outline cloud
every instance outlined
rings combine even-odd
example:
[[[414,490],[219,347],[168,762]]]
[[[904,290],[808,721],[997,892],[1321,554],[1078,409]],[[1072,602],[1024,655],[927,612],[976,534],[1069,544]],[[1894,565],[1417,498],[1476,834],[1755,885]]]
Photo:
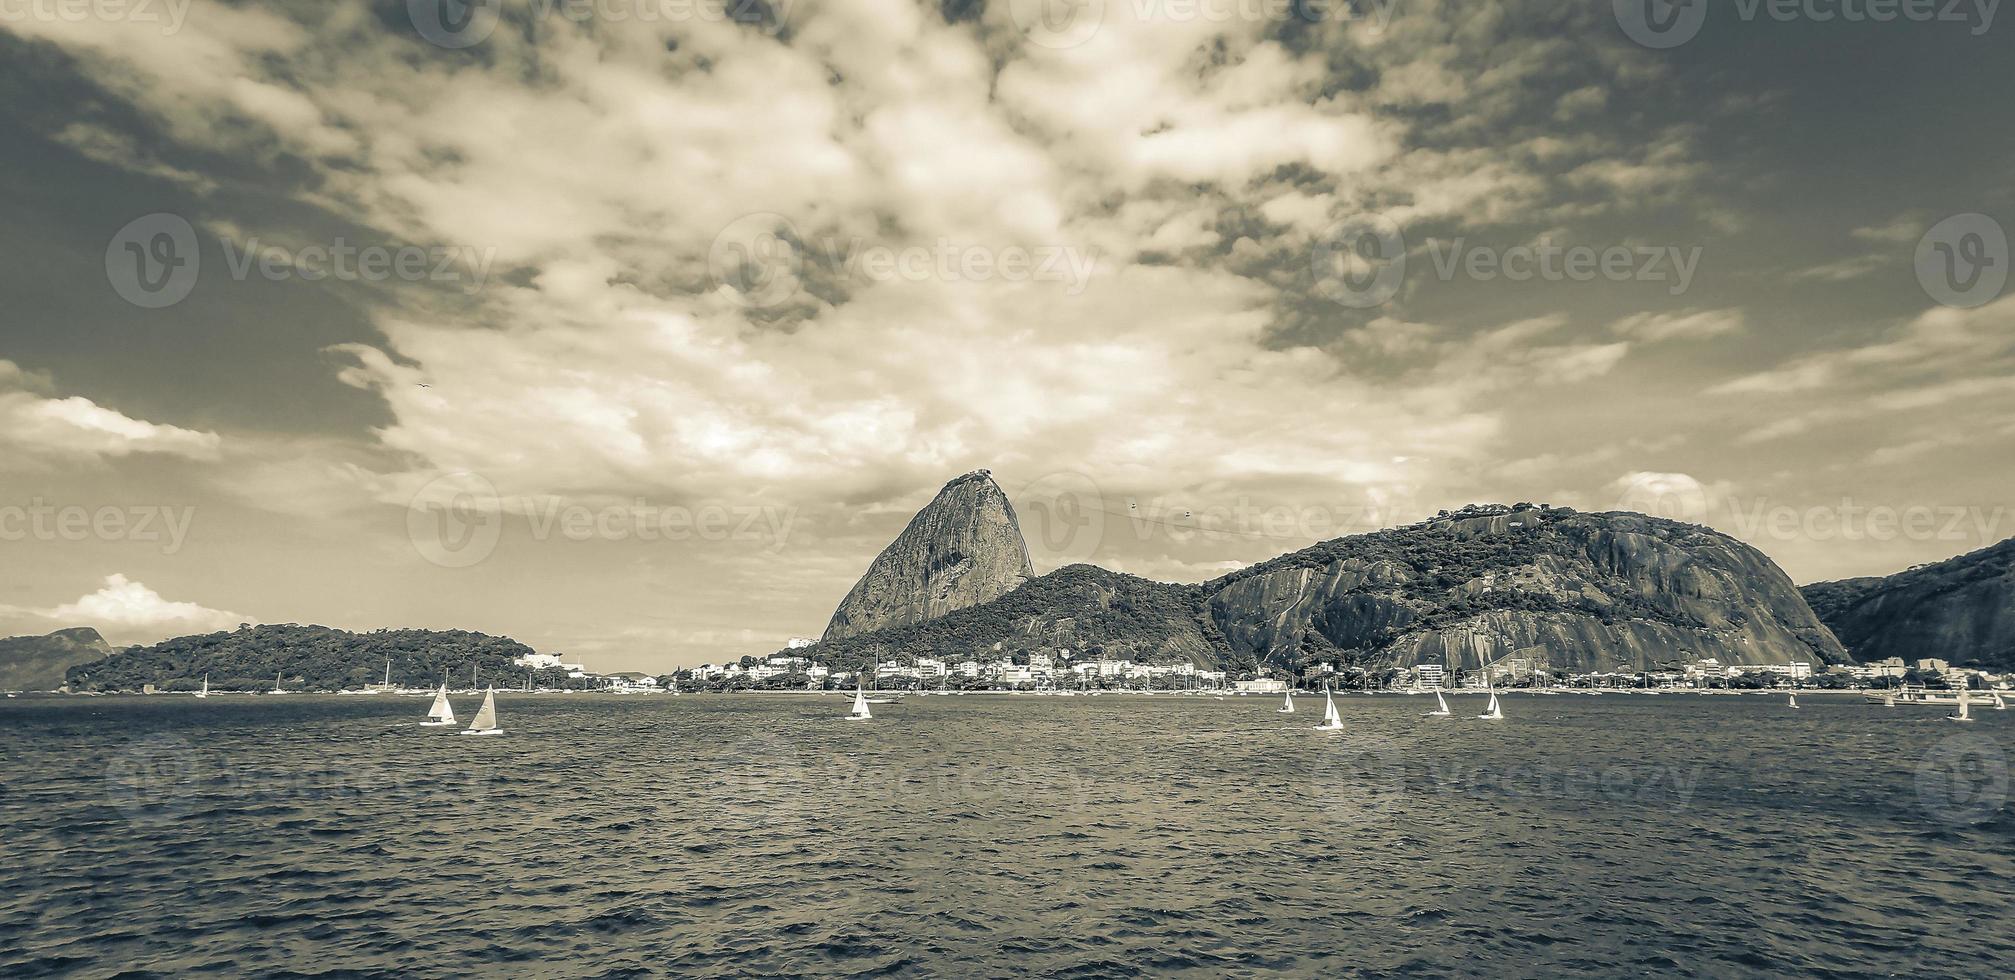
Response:
[[[1717,309],[1713,310],[1688,310],[1669,313],[1640,313],[1618,320],[1611,325],[1611,330],[1618,335],[1652,343],[1684,339],[1704,339],[1741,332],[1745,326],[1744,313],[1739,309]]]
[[[1907,263],[1911,255],[1911,248],[1929,226],[1923,211],[1906,211],[1885,222],[1856,228],[1849,233],[1852,239],[1866,248],[1864,252],[1810,266],[1790,273],[1792,279],[1837,283],[1858,279],[1883,269]]]
[[[121,574],[111,574],[101,589],[37,614],[46,619],[66,625],[97,627],[108,636],[158,638],[162,636],[215,631],[232,628],[249,620],[236,613],[208,608],[193,602],[169,601],[152,589]]]
[[[48,378],[28,373],[10,361],[0,360],[0,468],[43,469],[56,464],[92,463],[139,454],[165,455],[198,460],[216,460],[222,439],[217,434],[138,420],[79,396],[55,397],[47,395]]]

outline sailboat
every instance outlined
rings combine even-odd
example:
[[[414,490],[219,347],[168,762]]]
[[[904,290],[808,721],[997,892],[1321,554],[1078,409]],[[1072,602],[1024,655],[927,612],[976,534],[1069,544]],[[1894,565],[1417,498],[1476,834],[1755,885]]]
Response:
[[[1800,707],[1797,701],[1795,692],[1788,694],[1787,708],[1796,709]]]
[[[1277,713],[1294,713],[1295,709],[1292,697],[1292,691],[1290,690],[1285,694],[1283,706],[1277,709]]]
[[[445,681],[438,690],[433,703],[428,713],[429,721],[418,723],[424,727],[442,727],[455,725],[456,721],[448,696]]]
[[[494,695],[494,687],[487,689],[483,704],[469,727],[457,734],[482,736],[489,735],[500,735],[504,733],[497,725],[497,713]]]
[[[845,720],[868,720],[872,719],[868,700],[865,695],[864,689],[857,685],[856,697],[853,704],[852,712],[847,716]]]
[[[1969,692],[1962,687],[1957,693],[1958,714],[1947,716],[1948,720],[1959,722],[1969,722],[1973,720],[1970,715],[1970,700]]]
[[[1315,731],[1340,731],[1344,726],[1329,689],[1325,687],[1325,710],[1322,724],[1316,727]]]
[[[2006,710],[2006,704],[2002,694],[1999,690],[1991,691],[1995,711]]]
[[[276,672],[275,688],[269,693],[272,695],[281,695],[289,693],[282,689],[281,683],[282,677],[282,673]]]
[[[1423,717],[1450,717],[1451,711],[1444,698],[1441,691],[1437,690],[1434,692],[1437,700],[1437,709],[1424,714]]]
[[[1489,695],[1489,699],[1485,713],[1476,716],[1481,720],[1504,720],[1504,715],[1498,698],[1493,689]]]
[[[206,673],[203,680],[201,689],[194,695],[199,698],[206,698],[210,696],[208,674]]]
[[[1886,707],[1892,708],[1896,706],[1896,700],[1893,692],[1884,694],[1883,704]]]

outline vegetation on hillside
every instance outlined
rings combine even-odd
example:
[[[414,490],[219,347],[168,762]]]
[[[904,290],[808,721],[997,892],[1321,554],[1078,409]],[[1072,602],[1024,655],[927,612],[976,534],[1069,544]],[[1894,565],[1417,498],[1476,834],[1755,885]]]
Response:
[[[240,626],[236,631],[179,637],[148,646],[133,646],[104,660],[70,668],[68,681],[75,690],[134,691],[153,683],[159,690],[194,690],[207,673],[213,690],[271,690],[277,677],[287,690],[326,691],[357,688],[382,682],[390,658],[392,684],[410,687],[429,687],[447,680],[452,686],[467,686],[473,674],[479,683],[510,687],[525,683],[526,671],[511,661],[535,650],[512,639],[465,631],[395,630],[356,633],[319,626],[283,625]],[[540,673],[534,683],[547,687],[568,686],[564,671],[548,670]]]
[[[1204,592],[1195,586],[1161,583],[1088,565],[1072,565],[1029,581],[995,601],[959,610],[928,622],[902,625],[821,643],[800,652],[839,670],[857,669],[877,662],[929,657],[951,660],[994,659],[993,647],[1000,643],[1003,654],[1054,646],[1145,663],[1209,662],[1213,654],[1226,649],[1224,640],[1207,618]]]
[[[1510,508],[1490,505],[1476,506],[1428,521],[1325,541],[1304,549],[1251,565],[1204,584],[1201,588],[1210,595],[1247,578],[1295,568],[1318,569],[1353,557],[1367,562],[1390,561],[1412,570],[1428,587],[1451,588],[1481,574],[1524,566],[1544,552],[1548,537],[1540,533],[1482,536],[1457,534],[1457,518],[1520,513],[1538,531],[1550,518],[1574,512],[1541,510],[1522,504]]]

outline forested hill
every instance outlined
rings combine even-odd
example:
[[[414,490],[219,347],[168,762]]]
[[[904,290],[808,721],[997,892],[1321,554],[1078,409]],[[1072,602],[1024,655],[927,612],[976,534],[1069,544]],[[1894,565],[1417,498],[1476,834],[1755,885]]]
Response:
[[[270,690],[277,675],[288,690],[321,691],[351,689],[382,682],[389,657],[393,684],[420,688],[440,683],[445,675],[454,686],[468,685],[473,671],[479,682],[513,687],[525,681],[524,669],[511,665],[514,659],[536,651],[512,639],[468,631],[394,630],[358,633],[318,626],[286,625],[243,626],[234,631],[178,637],[149,646],[130,647],[104,660],[72,667],[67,677],[75,690],[137,690],[150,683],[163,690],[189,690],[199,686],[207,672],[213,690]]]
[[[898,625],[818,644],[806,653],[836,669],[850,669],[882,660],[908,660],[921,656],[956,661],[971,658],[991,659],[993,646],[1000,643],[1004,652],[1059,647],[1141,662],[1213,664],[1223,643],[1206,615],[1204,594],[1195,586],[1161,583],[1088,565],[1072,565],[1031,580],[994,601],[951,612],[927,622]]]
[[[113,652],[96,629],[81,627],[56,631],[45,636],[23,636],[0,639],[0,691],[48,691],[57,689],[64,683],[67,669],[72,666],[101,659]]]

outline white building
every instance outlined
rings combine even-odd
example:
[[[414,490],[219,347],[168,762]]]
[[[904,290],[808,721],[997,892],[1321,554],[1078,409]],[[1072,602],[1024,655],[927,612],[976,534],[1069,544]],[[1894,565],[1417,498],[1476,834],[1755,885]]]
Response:
[[[1028,684],[1041,683],[1049,678],[1050,672],[1046,670],[1038,672],[1033,666],[1017,665],[1007,662],[999,662],[993,666],[992,677],[998,681],[1009,684]]]
[[[1686,673],[1689,679],[1696,681],[1725,680],[1728,675],[1728,669],[1716,658],[1706,658],[1688,663],[1686,667]]]
[[[1287,688],[1286,682],[1273,678],[1259,678],[1251,680],[1243,680],[1235,682],[1236,690],[1247,693],[1258,693],[1263,694],[1284,692]]]

